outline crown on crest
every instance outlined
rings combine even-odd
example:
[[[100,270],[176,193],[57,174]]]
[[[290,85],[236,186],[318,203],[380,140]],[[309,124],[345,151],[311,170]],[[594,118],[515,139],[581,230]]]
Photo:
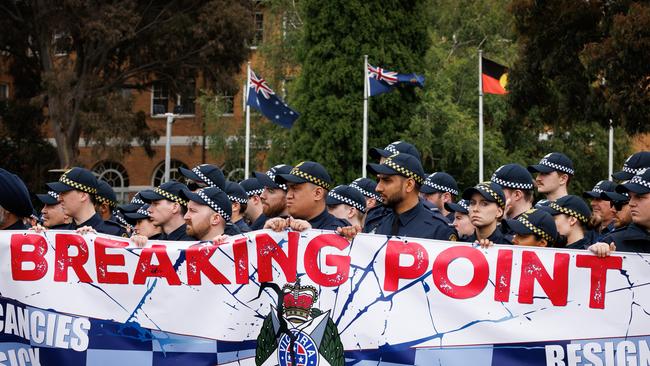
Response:
[[[315,287],[307,285],[304,286],[300,284],[300,279],[298,278],[294,284],[285,284],[282,289],[283,295],[284,314],[287,320],[296,323],[302,323],[307,321],[310,316],[311,309],[318,297],[317,291]]]

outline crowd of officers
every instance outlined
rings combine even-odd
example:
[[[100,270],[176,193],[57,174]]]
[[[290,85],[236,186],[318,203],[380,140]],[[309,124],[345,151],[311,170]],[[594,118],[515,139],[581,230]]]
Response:
[[[496,244],[508,244],[590,250],[601,257],[615,251],[650,253],[650,168],[650,152],[644,151],[630,156],[612,179],[601,181],[581,196],[567,194],[574,172],[572,160],[558,151],[547,154],[537,164],[526,167],[515,163],[503,165],[492,174],[490,181],[480,183],[461,192],[454,178],[443,171],[425,175],[418,150],[407,142],[397,141],[383,148],[372,148],[369,155],[377,161],[366,166],[373,179],[359,178],[349,184],[335,186],[326,169],[317,162],[307,161],[294,165],[277,165],[238,183],[226,180],[222,171],[214,165],[203,164],[190,169],[179,168],[185,181],[169,181],[154,188],[138,192],[128,204],[118,205],[114,190],[87,169],[76,167],[64,172],[58,181],[47,184],[47,193],[36,194],[43,206],[40,215],[34,211],[27,188],[20,177],[0,168],[0,230],[76,230],[81,233],[92,232],[128,237],[139,246],[147,246],[151,240],[187,241],[225,241],[228,237],[258,229],[287,230],[323,229],[335,231],[349,239],[362,232],[404,237],[471,242],[486,247]],[[546,198],[534,203],[535,190]]]

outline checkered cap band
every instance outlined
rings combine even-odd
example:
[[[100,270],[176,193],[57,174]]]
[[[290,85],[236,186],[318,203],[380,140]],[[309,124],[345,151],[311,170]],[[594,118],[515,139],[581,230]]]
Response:
[[[395,148],[396,147],[392,144],[388,144],[390,145],[386,146],[385,150],[390,152],[392,154],[396,154],[400,152]]]
[[[514,189],[527,190],[532,190],[535,186],[531,183],[525,183],[513,182],[507,181],[497,177],[494,173],[491,178],[491,181],[503,187]]]
[[[166,191],[159,188],[154,188],[154,192],[162,196],[166,199],[171,201],[176,202],[184,206],[187,206],[187,201],[183,199],[176,195],[171,194],[171,193]]]
[[[59,194],[53,191],[48,191],[47,194],[53,198],[58,200],[59,196]]]
[[[226,221],[230,221],[232,217],[228,214],[212,200],[202,191],[204,190],[198,190],[196,193],[200,196],[207,205],[221,216]]]
[[[643,186],[647,188],[650,188],[650,182],[642,179],[643,178],[639,175],[635,175],[629,182],[630,183],[638,184]],[[645,169],[646,168],[642,169],[645,170]]]
[[[111,207],[117,207],[119,202],[113,201],[105,197],[99,195],[95,195],[95,199],[100,203],[106,203]]]
[[[119,215],[117,211],[113,211],[113,215],[118,222],[124,226],[130,228],[132,228],[132,224],[131,226],[121,215]],[[138,213],[140,213],[140,210],[138,210]],[[148,214],[147,215],[148,217]]]
[[[627,167],[629,166],[624,165],[622,171],[632,174],[636,175],[639,171],[641,171],[645,169],[644,167],[635,169],[633,168]]]
[[[198,167],[194,167],[192,170],[200,179],[210,187],[216,187],[216,185],[213,181],[203,174],[199,168]]]
[[[135,204],[142,205],[147,204],[144,201],[137,196],[134,196],[130,202],[131,204]]]
[[[275,176],[276,176],[273,170],[270,170],[266,172],[266,174],[274,183],[275,181]],[[279,187],[285,191],[289,190],[288,189],[286,185],[287,184],[280,184],[276,182],[276,183]]]
[[[247,191],[246,192],[249,197],[256,195],[260,196],[263,192],[263,188],[259,188],[261,189],[258,189]]]
[[[469,202],[466,200],[461,200],[456,203],[465,209],[465,210],[469,211],[469,206],[467,202]]]
[[[67,174],[63,174],[58,181],[72,187],[77,190],[85,192],[91,194],[95,194],[97,193],[97,189],[85,185],[74,181],[70,179],[65,175]]]
[[[331,190],[331,185],[328,183],[319,178],[315,177],[308,173],[303,171],[301,171],[299,167],[294,167],[290,172],[290,174],[305,179],[309,182],[316,185],[321,187],[327,190]]]
[[[545,158],[543,158],[539,163],[540,165],[544,165],[554,169],[554,170],[561,171],[568,174],[573,175],[574,175],[574,169],[561,165],[551,162]]]
[[[505,208],[505,203],[502,199],[501,196],[488,185],[486,184],[480,184],[475,187],[475,188],[480,191],[488,193],[497,203],[501,208]]]
[[[136,212],[141,215],[143,215],[147,217],[149,217],[148,207],[147,209],[144,209],[144,207],[140,207]]]
[[[453,188],[440,185],[437,184],[432,182],[427,179],[427,180],[424,181],[424,185],[426,185],[435,189],[439,191],[448,192],[458,197],[459,193],[459,192]]]
[[[598,186],[596,186],[591,190],[594,192],[598,194],[602,193],[605,191],[603,190]]]
[[[563,207],[559,205],[555,202],[550,202],[549,207],[559,212],[576,218],[583,223],[587,223],[590,219],[588,218],[576,211],[569,208]]]
[[[527,219],[526,215],[520,215],[517,219],[517,221],[521,223],[538,236],[546,240],[548,241],[546,242],[553,243],[555,240],[551,237],[552,236],[541,229],[535,226]]]
[[[247,204],[249,200],[238,197],[230,195],[227,195],[230,201],[233,202],[237,202],[241,204]]]
[[[400,165],[399,165],[392,160],[391,156],[384,161],[383,165],[385,165],[396,171],[405,177],[414,179],[417,183],[422,184],[424,184],[424,179],[418,174]]]
[[[333,191],[328,192],[328,196],[332,197],[335,199],[355,208],[363,213],[365,213],[366,210],[364,206],[363,206],[357,202],[347,197],[345,197]]]
[[[350,186],[361,192],[364,196],[371,198],[373,198],[379,202],[383,202],[382,197],[379,195],[375,193],[370,192],[366,190],[354,183],[350,184]]]

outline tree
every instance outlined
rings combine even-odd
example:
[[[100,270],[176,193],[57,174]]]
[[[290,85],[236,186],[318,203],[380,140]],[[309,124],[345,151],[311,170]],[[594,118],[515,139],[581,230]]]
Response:
[[[155,136],[147,129],[142,115],[133,115],[129,98],[122,91],[126,89],[145,90],[155,80],[169,82],[173,91],[180,91],[186,82],[200,77],[208,84],[224,90],[232,85],[232,76],[238,73],[241,63],[249,56],[246,42],[251,36],[251,2],[247,0],[169,0],[161,1],[127,0],[106,1],[90,0],[18,0],[0,4],[0,49],[11,56],[12,62],[11,71],[17,81],[16,97],[40,100],[52,125],[60,163],[66,167],[76,164],[78,153],[78,143],[81,136],[96,142],[100,146],[128,150],[131,141],[135,136],[146,148]]]
[[[299,13],[302,24],[299,41],[295,48],[296,58],[300,66],[298,76],[288,87],[290,97],[287,102],[302,114],[290,132],[289,139],[282,141],[274,140],[271,155],[288,163],[296,163],[302,160],[314,160],[323,163],[337,182],[349,181],[361,175],[363,68],[363,55],[368,54],[370,63],[401,72],[422,72],[422,57],[428,48],[429,41],[426,33],[425,1],[402,2],[397,0],[383,1],[337,0],[324,2],[311,0],[299,1]],[[399,131],[407,129],[412,111],[419,99],[417,90],[401,87],[396,91],[372,98],[369,119],[370,146],[383,146],[397,139]],[[281,150],[286,148],[286,153],[277,153]]]

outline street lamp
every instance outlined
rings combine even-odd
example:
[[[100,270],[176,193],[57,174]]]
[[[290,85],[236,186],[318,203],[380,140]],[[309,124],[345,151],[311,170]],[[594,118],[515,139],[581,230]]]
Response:
[[[173,113],[165,113],[166,121],[166,138],[165,161],[165,170],[163,182],[167,182],[170,180],[171,150],[171,137],[172,125],[175,119],[178,115],[182,114],[183,109],[181,105],[178,105],[174,107]]]

